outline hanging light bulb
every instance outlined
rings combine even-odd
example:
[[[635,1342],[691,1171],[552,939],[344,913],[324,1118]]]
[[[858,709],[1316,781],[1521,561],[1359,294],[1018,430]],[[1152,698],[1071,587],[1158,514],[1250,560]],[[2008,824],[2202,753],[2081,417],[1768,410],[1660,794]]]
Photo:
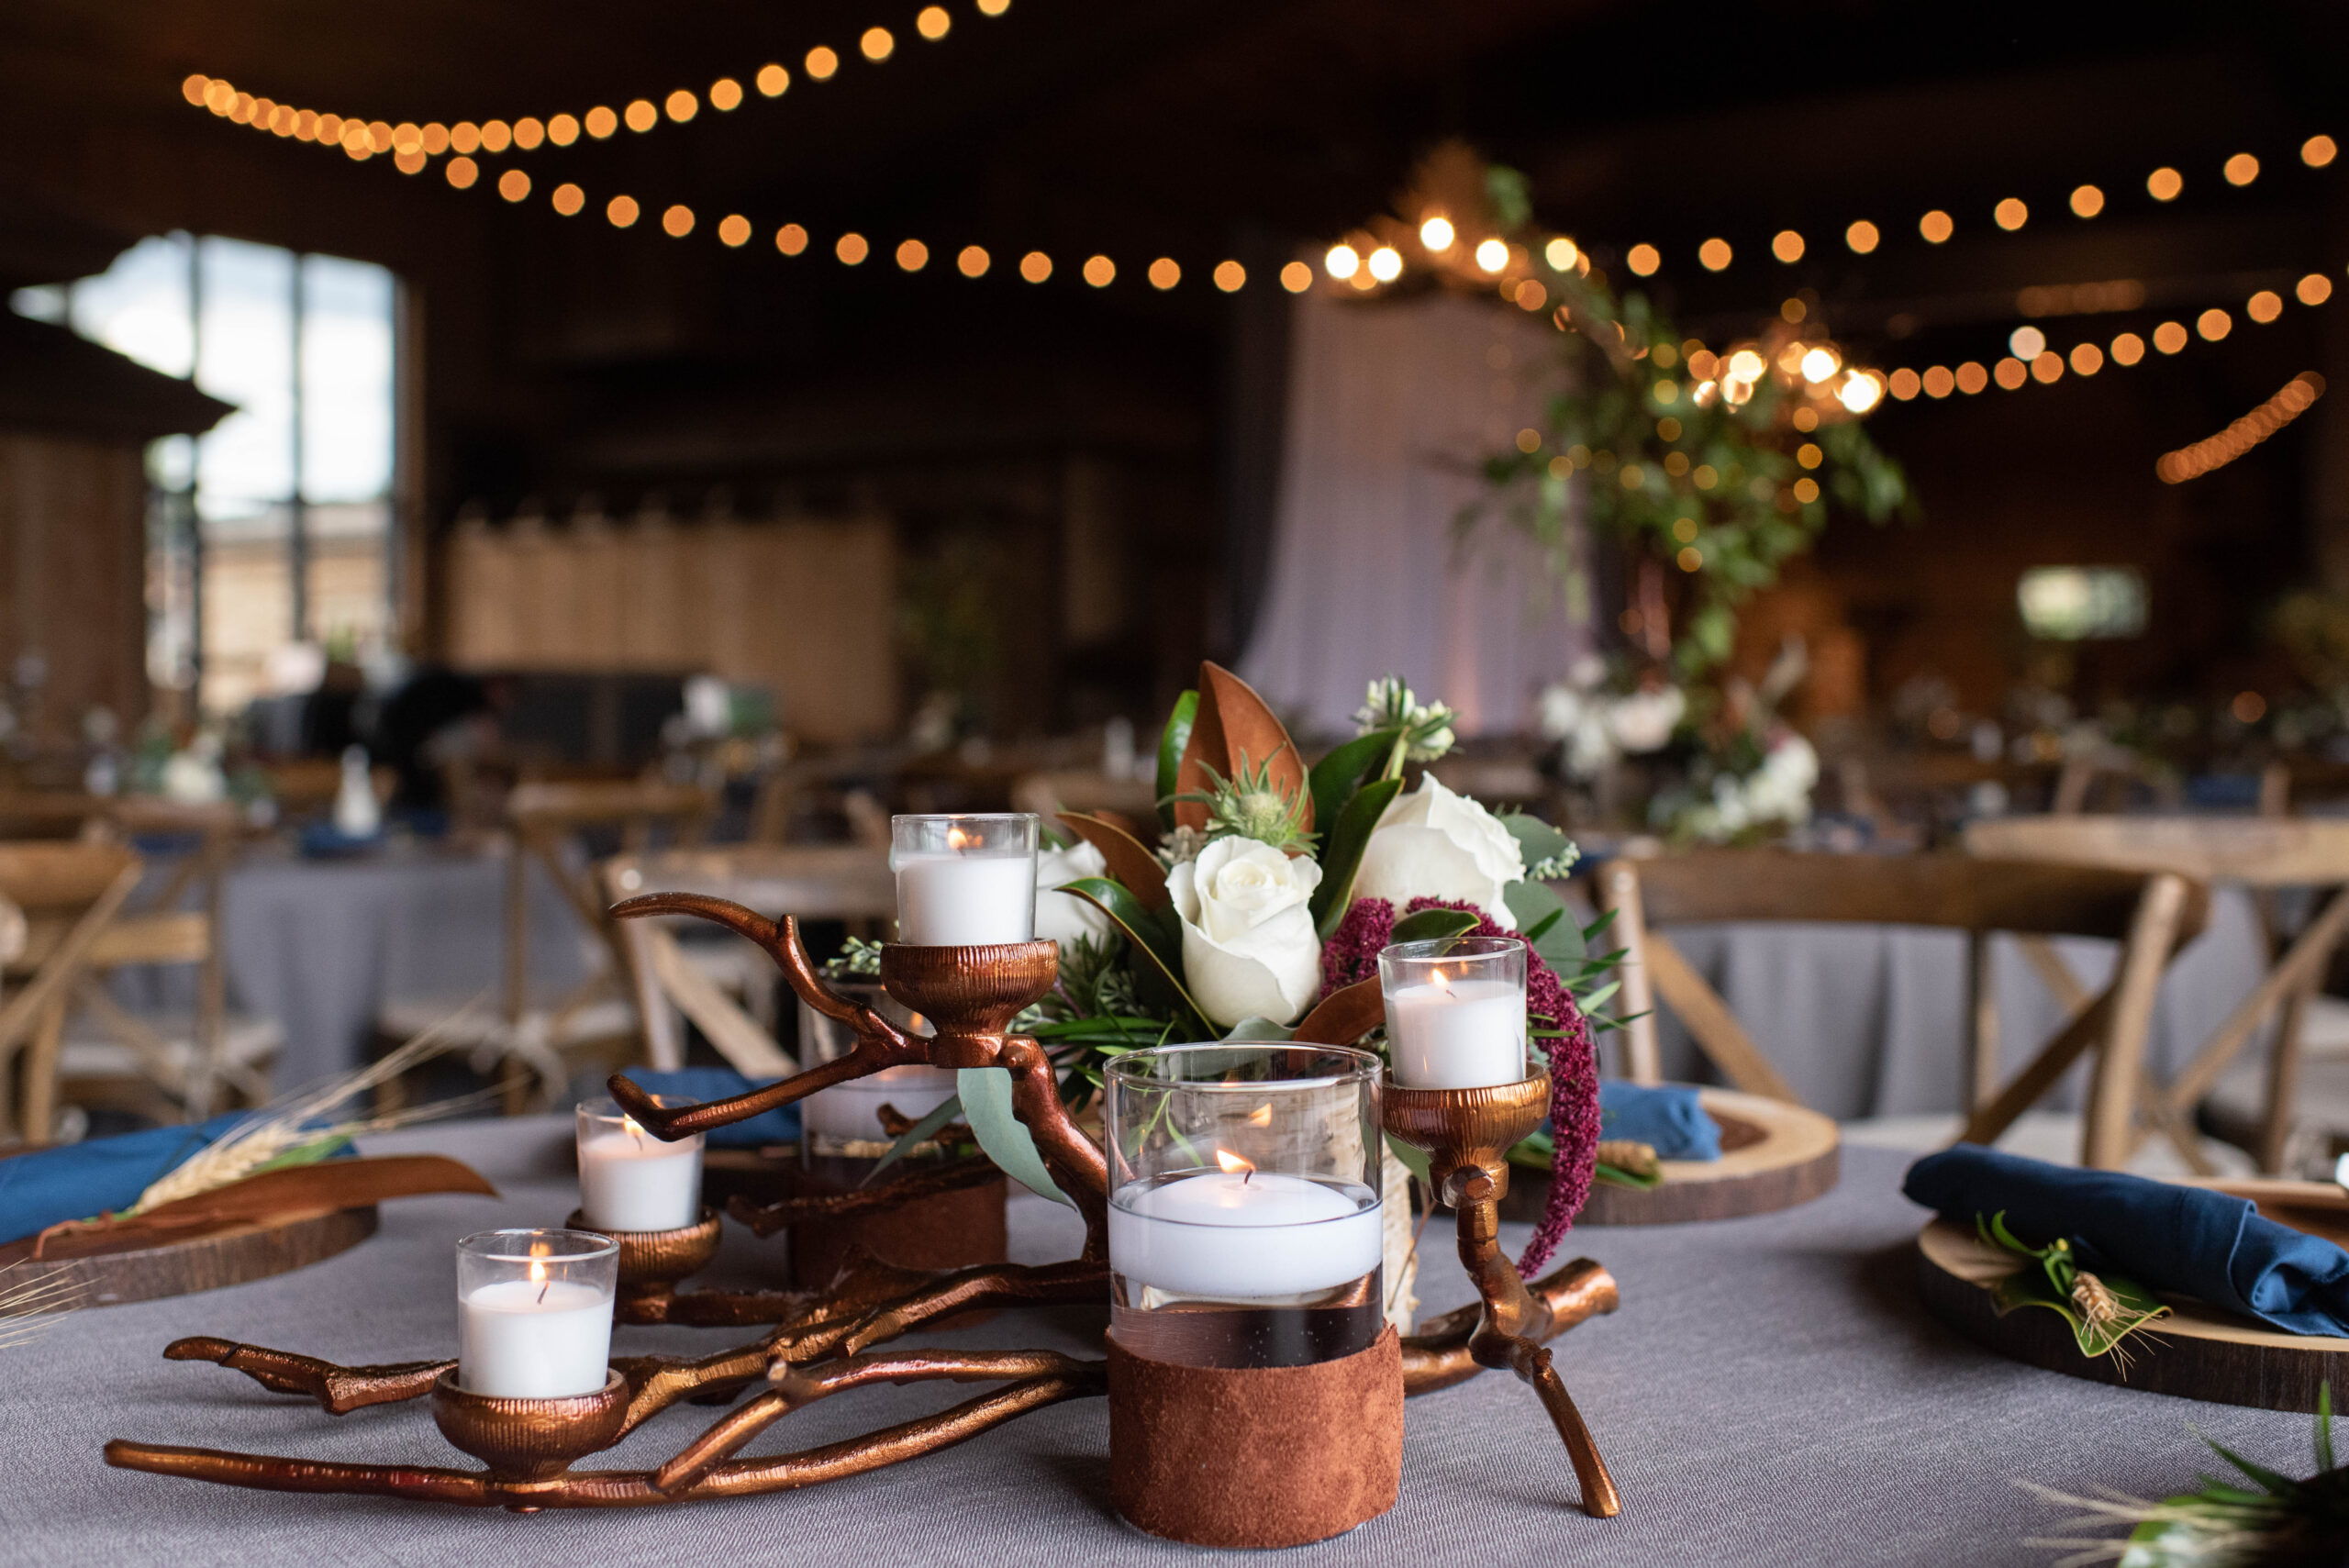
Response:
[[[1423,222],[1419,229],[1419,237],[1422,246],[1431,252],[1440,253],[1449,250],[1454,242],[1455,231],[1452,222],[1441,216],[1431,216]]]
[[[1508,248],[1505,242],[1496,238],[1486,239],[1479,243],[1475,251],[1475,258],[1478,266],[1486,273],[1497,273],[1508,264]]]

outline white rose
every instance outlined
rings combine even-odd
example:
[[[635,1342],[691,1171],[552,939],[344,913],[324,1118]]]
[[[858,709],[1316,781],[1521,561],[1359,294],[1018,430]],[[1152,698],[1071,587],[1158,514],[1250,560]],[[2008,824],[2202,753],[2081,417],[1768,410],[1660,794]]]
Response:
[[[1514,929],[1514,920],[1501,895],[1505,885],[1523,878],[1525,869],[1521,849],[1514,836],[1477,802],[1453,793],[1430,773],[1419,790],[1390,804],[1366,845],[1353,891],[1356,897],[1387,898],[1399,912],[1412,898],[1428,897],[1473,902],[1502,928]]]
[[[1226,1029],[1248,1018],[1264,1018],[1285,1026],[1300,1018],[1319,992],[1320,946],[1308,905],[1322,876],[1319,865],[1308,858],[1292,858],[1267,844],[1234,836],[1216,840],[1169,873],[1168,887],[1183,927],[1183,957],[1186,987],[1209,1021]]]
[[[1066,951],[1082,937],[1090,937],[1097,943],[1105,940],[1110,928],[1108,916],[1093,904],[1074,895],[1057,891],[1062,885],[1080,878],[1106,875],[1107,862],[1099,848],[1081,840],[1066,850],[1040,849],[1037,862],[1034,929],[1036,939],[1054,940]]]

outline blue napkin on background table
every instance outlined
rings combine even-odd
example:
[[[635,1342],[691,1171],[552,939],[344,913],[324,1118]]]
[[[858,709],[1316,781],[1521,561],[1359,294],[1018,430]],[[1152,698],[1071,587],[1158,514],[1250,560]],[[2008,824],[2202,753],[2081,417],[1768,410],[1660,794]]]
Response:
[[[1904,1195],[1966,1229],[2002,1211],[2013,1235],[2036,1247],[2063,1236],[2073,1242],[2086,1268],[2108,1267],[2156,1291],[2187,1295],[2295,1333],[2349,1337],[2349,1254],[2337,1245],[2261,1217],[2247,1198],[2117,1173],[2058,1166],[1966,1143],[1916,1162],[1904,1182]]]
[[[705,1102],[730,1098],[777,1080],[752,1080],[730,1068],[691,1067],[668,1071],[635,1069],[626,1073],[634,1083],[657,1096],[692,1102]],[[707,1147],[753,1148],[797,1141],[801,1135],[800,1107],[796,1103],[764,1112],[745,1121],[714,1129],[705,1135]]]
[[[28,1152],[0,1161],[0,1244],[19,1240],[59,1222],[90,1218],[128,1207],[151,1184],[250,1115],[248,1111],[219,1115],[201,1124],[159,1128]]]
[[[1718,1160],[1721,1155],[1720,1127],[1702,1110],[1696,1087],[1682,1084],[1643,1085],[1619,1080],[1602,1080],[1600,1085],[1601,1137],[1608,1140],[1635,1141],[1652,1146],[1659,1159],[1708,1162]]]

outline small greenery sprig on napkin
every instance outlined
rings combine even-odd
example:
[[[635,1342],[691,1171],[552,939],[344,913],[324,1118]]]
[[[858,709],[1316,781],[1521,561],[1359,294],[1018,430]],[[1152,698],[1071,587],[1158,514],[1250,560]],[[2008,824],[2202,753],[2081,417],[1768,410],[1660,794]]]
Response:
[[[1999,1317],[2022,1307],[2042,1307],[2065,1318],[2084,1356],[2112,1355],[2115,1364],[2126,1371],[2130,1358],[2121,1342],[2171,1311],[2138,1283],[2108,1271],[2101,1273],[2082,1269],[2068,1240],[2060,1236],[2044,1248],[2030,1248],[2007,1229],[2003,1209],[1986,1220],[1976,1215],[1977,1232],[1983,1240],[2036,1264],[2021,1268],[1996,1284],[1991,1293]]]

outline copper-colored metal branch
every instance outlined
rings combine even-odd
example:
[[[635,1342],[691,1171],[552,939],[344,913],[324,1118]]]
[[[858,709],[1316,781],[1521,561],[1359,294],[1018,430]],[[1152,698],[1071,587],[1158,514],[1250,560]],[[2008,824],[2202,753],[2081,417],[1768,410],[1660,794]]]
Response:
[[[239,1371],[273,1391],[312,1398],[329,1414],[341,1415],[370,1406],[412,1399],[427,1395],[440,1373],[456,1363],[451,1360],[388,1363],[347,1367],[303,1355],[200,1335],[174,1340],[162,1352],[170,1360],[208,1362]]]
[[[342,1464],[196,1448],[111,1441],[104,1452],[116,1467],[262,1490],[371,1495],[472,1506],[518,1508],[640,1507],[676,1501],[778,1492],[863,1473],[951,1447],[1030,1411],[1071,1399],[1105,1394],[1107,1374],[1099,1363],[1079,1363],[1066,1373],[1030,1378],[927,1418],[802,1452],[719,1464],[687,1489],[667,1494],[653,1485],[653,1472],[573,1472],[538,1481],[506,1481],[483,1473],[439,1467]]]
[[[1014,1113],[1030,1132],[1039,1154],[1063,1193],[1072,1200],[1086,1223],[1086,1241],[1082,1257],[1092,1262],[1107,1262],[1108,1166],[1104,1151],[1074,1125],[1061,1098],[1054,1066],[1040,1044],[1030,1036],[1012,1036],[1004,1040],[999,1055],[1000,1064],[1008,1070],[1012,1082]]]
[[[1469,1351],[1471,1340],[1486,1310],[1481,1300],[1426,1322],[1419,1334],[1404,1339],[1401,1347],[1407,1396],[1429,1393],[1473,1379],[1483,1369]],[[1613,1275],[1592,1259],[1575,1259],[1526,1288],[1538,1309],[1536,1317],[1547,1326],[1540,1331],[1526,1330],[1531,1338],[1543,1340],[1568,1330],[1593,1316],[1614,1312],[1620,1300]]]
[[[700,895],[662,892],[624,901],[608,911],[614,917],[627,918],[662,914],[690,914],[729,928],[771,954],[796,994],[817,1011],[849,1025],[857,1035],[857,1045],[847,1054],[772,1084],[730,1098],[682,1107],[665,1107],[623,1074],[609,1079],[609,1091],[627,1114],[659,1139],[674,1140],[791,1104],[819,1089],[896,1065],[928,1062],[928,1041],[905,1031],[870,1007],[852,1003],[826,985],[799,937],[796,919],[787,916],[779,923],[737,903]]]
[[[798,1195],[761,1207],[738,1194],[728,1205],[728,1213],[763,1239],[791,1225],[813,1218],[839,1218],[860,1214],[888,1211],[943,1194],[978,1186],[1002,1178],[999,1170],[985,1157],[969,1157],[915,1170],[887,1184],[842,1193]]]
[[[963,1353],[927,1351],[884,1356],[854,1356],[809,1371],[780,1367],[772,1391],[727,1415],[654,1473],[654,1486],[667,1493],[685,1488],[784,1417],[832,1394],[874,1384],[934,1381],[977,1382],[1057,1376],[1084,1376],[1106,1363],[1085,1362],[1046,1351]]]
[[[979,1265],[941,1275],[930,1286],[872,1308],[854,1320],[785,1326],[771,1340],[779,1360],[804,1366],[828,1354],[854,1355],[937,1320],[968,1311],[1038,1306],[1099,1304],[1107,1300],[1108,1280],[1106,1263],[1083,1258],[1047,1265]]]

